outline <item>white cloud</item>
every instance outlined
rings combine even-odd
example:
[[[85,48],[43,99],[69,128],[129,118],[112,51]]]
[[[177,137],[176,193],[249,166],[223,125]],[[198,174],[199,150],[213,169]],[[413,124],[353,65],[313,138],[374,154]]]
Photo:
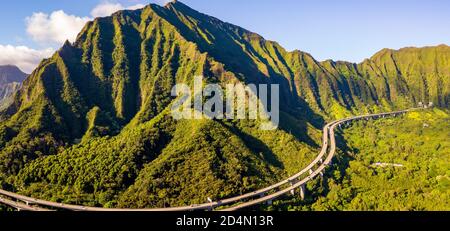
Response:
[[[144,4],[138,4],[130,6],[129,6],[124,9],[131,10],[135,10],[144,8],[146,5]]]
[[[23,71],[30,74],[39,63],[42,59],[50,57],[55,51],[53,48],[49,48],[41,50],[36,50],[23,46],[0,45],[0,65],[15,65],[19,67]]]
[[[54,11],[49,14],[41,12],[36,12],[26,18],[26,31],[31,38],[42,45],[53,47],[59,47],[67,40],[74,42],[78,34],[86,23],[96,17],[108,16],[117,11],[126,9],[133,10],[145,7],[143,4],[139,4],[128,6],[124,6],[119,3],[114,3],[107,1],[96,6],[91,12],[91,17],[86,16],[84,17],[73,15],[69,15],[62,10]],[[9,64],[17,66],[26,72],[32,72],[42,59],[49,57],[56,51],[52,48],[37,50],[24,46],[0,45],[0,65],[4,65]]]
[[[114,13],[118,11],[127,9],[128,10],[134,10],[139,9],[144,7],[146,6],[142,4],[138,4],[126,7],[119,3],[111,3],[113,2],[106,1],[96,6],[91,12],[92,17],[102,17],[109,16]]]
[[[26,18],[27,33],[30,35],[33,40],[45,45],[61,45],[67,40],[74,42],[78,34],[86,23],[93,19],[89,17],[81,17],[67,14],[62,9],[48,14],[40,12],[34,13],[29,17]],[[103,2],[95,7],[91,12],[92,17],[101,17],[108,16],[117,11],[126,9],[133,10],[145,7],[143,4],[138,4],[126,7],[119,3]]]
[[[91,12],[91,15],[94,17],[102,17],[111,15],[113,13],[123,9],[123,6],[119,3],[112,3],[106,2],[96,6]]]
[[[35,41],[46,44],[57,43],[61,45],[67,40],[71,41],[71,42],[75,41],[76,37],[79,32],[90,18],[88,17],[80,17],[66,14],[64,11],[61,10],[52,12],[50,15],[41,12],[35,13],[26,19],[27,27],[27,32]]]

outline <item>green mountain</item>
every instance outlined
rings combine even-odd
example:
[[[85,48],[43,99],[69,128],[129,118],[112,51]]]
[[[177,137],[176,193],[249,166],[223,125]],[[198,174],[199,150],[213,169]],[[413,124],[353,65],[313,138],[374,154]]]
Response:
[[[22,81],[24,81],[27,76],[27,74],[23,73],[20,69],[15,66],[9,65],[3,65],[5,66],[0,66],[0,110],[8,105],[11,101],[11,96],[16,92],[17,92],[21,85]]]
[[[53,200],[102,206],[141,207],[160,207],[205,202],[205,197],[216,199],[232,196],[266,185],[295,172],[313,159],[320,143],[320,130],[325,120],[362,112],[415,106],[419,102],[431,101],[442,107],[449,107],[449,89],[450,47],[410,48],[397,51],[385,50],[360,64],[328,61],[319,63],[311,55],[298,51],[288,52],[278,44],[249,31],[200,13],[175,0],[165,6],[149,5],[141,10],[117,12],[110,17],[98,18],[86,24],[74,44],[67,43],[50,58],[42,61],[24,83],[11,105],[0,113],[0,182],[3,187],[29,195]],[[259,120],[190,120],[174,121],[170,114],[170,107],[174,100],[170,95],[172,87],[177,83],[192,84],[195,75],[204,75],[207,82],[222,84],[239,82],[260,84],[265,83],[280,84],[281,124],[277,131],[259,131]]]
[[[293,73],[297,73],[299,81],[296,85],[300,96],[308,101],[311,108],[336,116],[341,117],[349,112],[354,112],[375,105],[384,108],[404,108],[414,106],[421,102],[425,104],[431,102],[435,105],[448,108],[450,100],[450,84],[449,80],[450,70],[450,46],[441,45],[436,47],[414,48],[405,48],[397,51],[385,49],[379,52],[372,57],[359,64],[355,64],[341,61],[336,62],[329,60],[319,63],[311,57],[300,52],[295,52],[293,64]]]

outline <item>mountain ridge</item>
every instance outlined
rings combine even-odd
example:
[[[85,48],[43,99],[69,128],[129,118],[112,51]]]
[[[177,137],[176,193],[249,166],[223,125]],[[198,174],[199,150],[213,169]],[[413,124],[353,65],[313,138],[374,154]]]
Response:
[[[97,18],[87,23],[73,43],[66,42],[53,56],[43,61],[26,80],[10,106],[0,113],[0,184],[26,194],[62,201],[110,207],[161,207],[204,202],[205,194],[216,200],[261,187],[284,177],[307,165],[314,156],[321,140],[321,129],[326,120],[362,113],[417,106],[418,102],[434,101],[437,106],[448,107],[449,100],[448,73],[450,54],[448,47],[425,48],[406,55],[404,51],[388,51],[359,64],[336,61],[319,62],[308,53],[299,51],[289,52],[275,42],[266,40],[260,35],[198,12],[176,0],[163,7],[151,4],[140,10],[119,11],[108,17]],[[193,76],[204,75],[206,82],[224,85],[229,83],[280,84],[280,127],[274,131],[259,131],[258,126],[261,121],[189,120],[176,121],[170,115],[170,107],[174,100],[171,96],[171,89],[177,83],[193,84]]]

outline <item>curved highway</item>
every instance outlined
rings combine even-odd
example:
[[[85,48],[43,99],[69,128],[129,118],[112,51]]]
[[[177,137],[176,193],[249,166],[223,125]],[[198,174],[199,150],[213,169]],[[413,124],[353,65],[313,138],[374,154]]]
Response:
[[[336,152],[336,146],[335,131],[336,127],[337,127],[355,120],[358,120],[374,118],[383,118],[387,116],[396,116],[415,109],[411,109],[407,110],[399,111],[387,113],[383,113],[361,116],[357,116],[332,122],[325,127],[324,130],[329,126],[329,128],[324,134],[324,136],[328,134],[330,140],[329,145],[330,149],[326,158],[314,171],[313,166],[315,165],[311,166],[313,163],[309,166],[311,170],[309,176],[299,180],[298,182],[287,188],[281,190],[274,193],[258,199],[240,204],[223,210],[221,211],[233,211],[253,206],[275,200],[276,199],[291,192],[296,189],[300,188],[313,179],[319,175],[322,175],[328,166],[332,164],[332,160]],[[327,150],[326,149],[327,143],[326,140],[323,144],[323,149]]]
[[[27,211],[52,211],[44,208],[34,207],[24,203],[14,201],[1,197],[0,198],[0,203],[16,209],[20,211],[22,210]]]
[[[335,131],[336,127],[350,122],[356,120],[394,116],[403,114],[414,109],[353,117],[332,122],[327,124],[323,129],[322,148],[318,156],[306,167],[296,174],[282,181],[275,184],[259,190],[219,201],[208,203],[179,207],[146,209],[116,209],[93,207],[66,204],[42,200],[24,196],[0,189],[0,203],[20,210],[31,211],[49,211],[47,208],[68,210],[77,211],[108,211],[112,212],[119,211],[182,211],[205,210],[212,210],[215,208],[230,205],[232,206],[224,209],[220,211],[232,211],[241,209],[272,201],[299,188],[303,188],[306,184],[317,176],[323,174],[327,167],[331,164],[336,151]]]

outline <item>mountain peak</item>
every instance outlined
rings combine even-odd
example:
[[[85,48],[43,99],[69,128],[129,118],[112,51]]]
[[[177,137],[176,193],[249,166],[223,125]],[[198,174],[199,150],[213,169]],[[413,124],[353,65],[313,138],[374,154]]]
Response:
[[[168,2],[164,5],[167,6],[173,5],[181,3],[180,2],[176,0],[173,0]]]
[[[173,0],[173,1],[167,3],[164,7],[165,8],[170,10],[181,11],[179,12],[190,13],[188,12],[192,13],[194,12],[197,14],[201,14],[201,13],[192,8],[185,4],[177,0]],[[210,15],[209,17],[211,17]]]
[[[16,71],[20,71],[20,70],[17,66],[8,64],[6,65],[0,65],[0,70],[5,70]]]
[[[23,72],[16,66],[12,65],[3,65],[5,66],[0,66],[0,112],[7,104],[4,103],[8,98],[16,92],[21,84],[25,79],[28,75]]]
[[[173,0],[168,2],[164,5],[165,8],[176,7],[186,7],[191,8],[181,2],[177,0]]]
[[[27,74],[21,71],[17,66],[13,65],[1,65],[0,68],[0,84],[2,83],[21,82],[26,78]]]

